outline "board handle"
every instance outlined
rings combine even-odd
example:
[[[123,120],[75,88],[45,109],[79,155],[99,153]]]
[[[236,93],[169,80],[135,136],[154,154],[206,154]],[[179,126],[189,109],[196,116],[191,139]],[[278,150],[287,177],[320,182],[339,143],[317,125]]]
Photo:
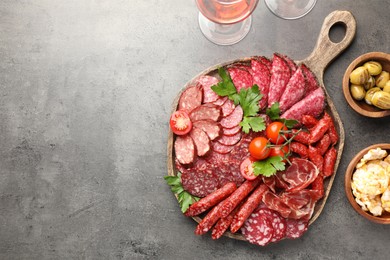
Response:
[[[356,21],[354,17],[351,12],[347,11],[334,11],[328,15],[325,19],[323,24],[315,47],[311,54],[302,62],[309,66],[321,81],[323,80],[323,75],[324,71],[331,61],[332,61],[348,47],[354,38],[356,30]],[[332,42],[329,36],[330,30],[335,24],[342,24],[345,28],[345,36],[341,41],[336,43]]]

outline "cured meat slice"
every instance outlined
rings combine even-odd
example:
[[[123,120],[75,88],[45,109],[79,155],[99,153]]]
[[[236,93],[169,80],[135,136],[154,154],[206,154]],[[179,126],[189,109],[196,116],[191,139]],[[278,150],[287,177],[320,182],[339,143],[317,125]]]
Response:
[[[285,191],[298,191],[303,189],[310,185],[316,178],[318,176],[319,172],[318,168],[311,162],[306,159],[297,158],[293,158],[291,165],[283,172],[282,176],[283,180],[289,184],[289,186]]]
[[[266,64],[257,59],[253,59],[251,60],[251,64],[253,79],[253,84],[257,84],[259,88],[260,92],[263,96],[259,102],[259,106],[261,110],[267,107],[267,102],[268,98],[269,88],[271,78],[271,74]]]
[[[262,179],[263,183],[268,186],[268,187],[271,191],[275,193],[276,184],[276,180],[274,175],[269,177],[265,177],[263,174]]]
[[[288,205],[284,204],[282,200],[275,194],[269,191],[263,195],[263,201],[266,206],[270,209],[277,211],[281,216],[286,218],[290,215],[291,211],[291,209]]]
[[[185,213],[185,215],[189,217],[196,216],[204,212],[217,204],[223,200],[233,192],[237,187],[235,183],[233,182],[229,182],[222,187],[211,193],[205,197],[196,202],[189,207]]]
[[[212,140],[213,140],[220,136],[222,127],[216,122],[211,120],[200,120],[193,122],[193,128],[198,128],[202,130],[207,134],[211,141]]]
[[[306,81],[302,71],[299,67],[294,74],[293,74],[288,83],[281,97],[279,102],[279,106],[280,110],[282,113],[288,109],[303,98],[306,92]]]
[[[227,146],[231,146],[234,145],[240,141],[242,135],[241,132],[238,132],[234,135],[230,136],[222,135],[221,138],[217,139],[218,142],[222,144]]]
[[[193,195],[199,197],[204,197],[216,190],[219,186],[218,176],[216,176],[212,169],[211,169],[206,161],[199,159],[194,163],[195,165],[194,167],[182,173],[181,178],[183,188],[188,192]]]
[[[220,107],[212,104],[203,104],[203,105],[196,107],[189,115],[192,122],[198,121],[201,120],[211,120],[216,122],[220,119],[221,115],[221,111]]]
[[[233,101],[229,99],[221,106],[222,112],[222,116],[225,117],[231,114],[234,110],[236,106],[235,106]]]
[[[274,54],[273,57],[272,63],[271,78],[268,97],[268,107],[271,107],[272,103],[279,102],[280,98],[282,95],[291,76],[290,68],[289,67],[285,60],[278,54]]]
[[[229,66],[228,65],[228,69],[235,68],[241,69],[247,71],[252,74],[252,71],[251,66],[246,63],[242,63],[238,62],[239,63],[235,63]]]
[[[222,128],[222,134],[226,136],[231,136],[236,134],[240,131],[242,127],[239,125],[236,126],[232,128]]]
[[[189,164],[193,162],[195,157],[195,147],[194,143],[192,139],[189,135],[185,135],[183,136],[177,136],[174,144],[175,154],[178,161],[182,164]]]
[[[276,212],[266,208],[260,208],[258,212],[259,212],[260,215],[264,215],[272,225],[274,232],[272,238],[270,242],[276,242],[284,238],[286,234],[287,225],[286,222],[285,218],[283,218]]]
[[[190,135],[194,142],[196,149],[197,155],[200,156],[204,156],[206,153],[210,151],[210,140],[207,134],[202,130],[198,128],[193,128],[190,133]]]
[[[307,231],[308,227],[308,221],[301,220],[287,219],[286,222],[287,227],[286,232],[286,238],[293,239],[299,238],[300,237]]]
[[[288,185],[282,178],[283,171],[279,171],[273,176],[275,176],[276,186],[276,187],[280,189],[284,189],[288,188]]]
[[[202,235],[208,232],[212,227],[220,218],[220,214],[221,202],[210,211],[207,214],[198,225],[195,230],[195,234],[198,235]]]
[[[220,97],[214,102],[212,103],[219,106],[222,106],[227,99],[228,101],[228,97]]]
[[[267,185],[262,184],[258,186],[248,198],[242,205],[238,211],[236,215],[235,215],[230,227],[231,232],[233,233],[237,232],[252,213],[260,204],[262,201],[262,196],[268,189]]]
[[[252,213],[245,223],[241,230],[243,235],[250,243],[255,244],[260,246],[264,246],[268,244],[271,240],[274,234],[274,230],[271,222],[267,218],[264,214]]]
[[[321,87],[316,89],[302,99],[281,115],[281,118],[298,120],[301,124],[301,120],[304,114],[313,115],[311,116],[318,117],[322,113],[325,107],[325,94]]]
[[[201,76],[197,81],[203,88],[203,101],[204,103],[208,103],[215,102],[219,97],[211,88],[211,86],[215,85],[220,81],[216,78],[211,76],[205,75],[203,76]]]
[[[242,121],[243,115],[243,111],[241,107],[242,106],[236,106],[234,110],[229,116],[222,118],[222,120],[220,122],[221,126],[225,128],[232,128],[237,126]]]
[[[226,217],[232,212],[234,208],[236,208],[238,204],[242,202],[251,191],[259,184],[260,180],[258,177],[257,179],[256,179],[252,181],[246,181],[225,200],[222,202],[223,204],[221,208],[221,216],[222,218]]]
[[[238,206],[237,208],[232,211],[226,218],[222,218],[218,220],[218,221],[215,225],[212,231],[212,239],[219,239],[226,231],[229,227],[233,220],[233,219],[239,208]]]
[[[220,143],[216,141],[215,141],[211,143],[212,150],[218,153],[222,154],[226,154],[233,150],[234,146],[226,145]]]
[[[303,207],[308,204],[311,200],[311,195],[309,190],[304,189],[299,191],[293,192],[284,192],[280,195],[280,199],[293,210],[297,210]]]
[[[259,56],[255,57],[256,59],[266,65],[269,71],[271,71],[272,67],[272,62],[267,58],[263,56]]]
[[[305,64],[301,64],[301,68],[304,74],[306,79],[307,79],[307,93],[310,93],[320,87],[316,77],[313,73]]]
[[[296,71],[298,67],[292,59],[286,55],[282,55],[282,58],[285,60],[289,67],[291,72],[291,74],[295,73],[295,71]]]
[[[201,105],[202,101],[203,95],[202,89],[200,85],[195,85],[197,86],[191,86],[184,90],[179,99],[178,106],[178,110],[184,110],[188,112],[188,113],[192,111],[195,108]]]
[[[301,220],[308,221],[311,217],[314,211],[315,202],[311,200],[305,206],[299,209],[292,209],[292,210],[289,216],[290,219],[299,219]]]
[[[233,67],[231,67],[227,69],[233,82],[233,83],[236,88],[237,92],[241,92],[239,91],[243,88],[248,88],[252,87],[253,83],[253,78],[251,74],[248,70],[241,68]]]

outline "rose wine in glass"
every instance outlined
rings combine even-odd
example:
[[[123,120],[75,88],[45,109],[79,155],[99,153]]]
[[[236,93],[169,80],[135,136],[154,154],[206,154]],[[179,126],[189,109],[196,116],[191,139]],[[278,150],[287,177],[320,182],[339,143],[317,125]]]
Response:
[[[199,15],[199,25],[202,32],[207,39],[219,45],[230,45],[238,42],[246,36],[250,30],[251,26],[251,15],[256,7],[258,0],[195,0],[198,8],[200,10]]]
[[[277,16],[284,19],[296,19],[300,18],[304,16],[312,10],[315,5],[317,1],[318,0],[265,0],[265,2],[268,8]]]

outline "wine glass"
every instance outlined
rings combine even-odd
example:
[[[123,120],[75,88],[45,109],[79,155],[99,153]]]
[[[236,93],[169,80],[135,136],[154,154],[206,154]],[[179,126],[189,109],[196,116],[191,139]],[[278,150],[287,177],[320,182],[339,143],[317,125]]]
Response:
[[[252,21],[251,15],[256,7],[258,0],[195,0],[198,8],[200,10],[198,19],[200,28],[205,37],[212,42],[219,45],[229,45],[237,43],[245,37],[250,30]]]
[[[302,17],[309,13],[315,5],[317,1],[318,0],[265,0],[265,2],[268,8],[277,16],[284,19],[297,19]]]

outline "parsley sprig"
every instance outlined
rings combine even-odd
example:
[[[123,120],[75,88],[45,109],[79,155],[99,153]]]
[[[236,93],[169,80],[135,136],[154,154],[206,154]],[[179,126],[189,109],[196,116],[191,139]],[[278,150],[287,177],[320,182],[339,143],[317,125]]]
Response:
[[[178,200],[182,213],[186,212],[190,205],[195,202],[199,200],[200,198],[194,196],[183,189],[181,182],[181,173],[179,172],[178,171],[177,176],[164,176],[164,178],[168,185],[171,186],[171,191],[177,195]]]

